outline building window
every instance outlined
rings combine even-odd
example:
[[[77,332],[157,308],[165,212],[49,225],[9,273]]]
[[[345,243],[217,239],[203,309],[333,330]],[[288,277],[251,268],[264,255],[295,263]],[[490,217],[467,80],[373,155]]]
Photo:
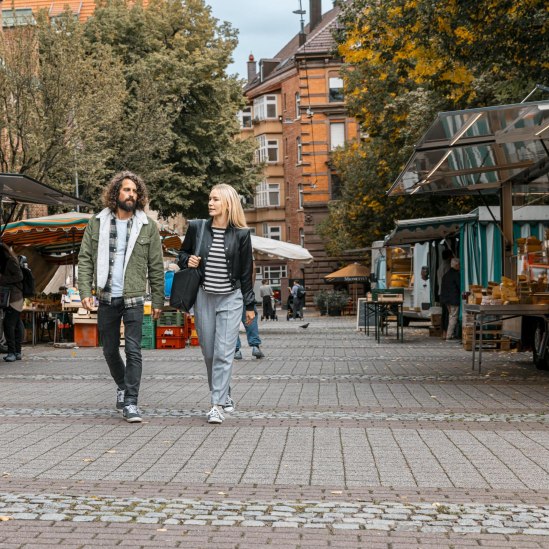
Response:
[[[297,157],[297,164],[302,163],[302,146],[301,137],[297,137],[296,139]]]
[[[299,119],[301,115],[300,111],[300,107],[301,101],[300,94],[301,93],[297,92],[295,94],[295,118],[298,119]]]
[[[21,26],[35,25],[36,23],[33,15],[32,8],[17,8],[13,9],[2,9],[2,28],[9,28]]]
[[[268,280],[270,284],[276,285],[280,285],[280,279],[287,277],[287,265],[267,265],[263,266],[263,270],[262,277]]]
[[[263,208],[280,206],[280,183],[269,183],[264,181],[256,186],[255,205],[256,208]]]
[[[277,119],[277,95],[266,95],[261,97],[254,99],[253,110],[254,114],[254,118],[260,121],[268,119]]]
[[[266,135],[261,135],[256,138],[258,145],[257,154],[257,158],[259,162],[274,163],[278,162],[279,155],[278,152],[278,147],[279,147],[277,139],[267,139]]]
[[[247,128],[252,128],[252,110],[251,106],[248,106],[239,111],[237,116],[240,123],[240,129]]]
[[[263,236],[267,238],[270,238],[276,240],[281,240],[281,227],[276,225],[270,225],[264,222],[263,227]]]
[[[254,227],[249,227],[250,233],[252,235],[256,235],[256,228]]]
[[[345,123],[342,122],[330,123],[330,150],[334,150],[338,147],[344,146],[345,142]]]
[[[298,186],[298,208],[301,209],[303,208],[304,200],[303,190],[303,186],[304,185],[300,184]]]
[[[342,77],[330,76],[329,79],[329,102],[344,102],[343,82]]]
[[[304,229],[300,227],[299,232],[299,240],[300,246],[305,247]]]
[[[337,200],[341,198],[342,190],[341,185],[341,181],[340,176],[334,173],[330,173],[330,194],[332,200]]]

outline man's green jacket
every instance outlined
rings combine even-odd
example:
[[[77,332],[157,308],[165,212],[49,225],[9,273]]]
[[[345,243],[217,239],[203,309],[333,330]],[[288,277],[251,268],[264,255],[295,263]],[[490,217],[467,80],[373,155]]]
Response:
[[[123,296],[128,298],[143,296],[147,293],[147,277],[149,281],[152,298],[152,309],[161,309],[164,304],[164,275],[162,249],[159,232],[155,221],[151,219],[142,211],[138,209],[135,213],[128,241],[124,266],[124,281]],[[81,299],[92,296],[92,286],[96,287],[99,291],[103,289],[107,281],[109,268],[109,245],[110,225],[112,214],[110,210],[106,207],[103,211],[91,218],[86,228],[79,253],[78,274],[78,285]]]

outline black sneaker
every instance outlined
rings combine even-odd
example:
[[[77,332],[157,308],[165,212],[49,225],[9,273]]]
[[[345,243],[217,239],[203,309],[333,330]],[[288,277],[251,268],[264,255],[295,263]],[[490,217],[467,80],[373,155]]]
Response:
[[[117,388],[116,395],[116,409],[121,411],[124,407],[125,390],[122,390]]]
[[[132,404],[123,407],[123,416],[127,422],[131,423],[135,423],[142,422],[142,419],[140,411],[137,406],[138,405]]]
[[[253,346],[252,349],[252,355],[257,359],[265,358],[264,357],[265,355],[264,354],[259,347],[260,346]]]

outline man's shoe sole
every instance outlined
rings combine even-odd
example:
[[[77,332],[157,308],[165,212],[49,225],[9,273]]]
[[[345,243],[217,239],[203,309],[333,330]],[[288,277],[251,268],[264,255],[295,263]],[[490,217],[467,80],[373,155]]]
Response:
[[[213,419],[208,419],[208,423],[211,424],[220,424],[224,421],[218,418],[211,418]]]
[[[129,423],[140,423],[142,422],[142,418],[140,417],[134,417],[130,418],[125,418],[125,420]]]

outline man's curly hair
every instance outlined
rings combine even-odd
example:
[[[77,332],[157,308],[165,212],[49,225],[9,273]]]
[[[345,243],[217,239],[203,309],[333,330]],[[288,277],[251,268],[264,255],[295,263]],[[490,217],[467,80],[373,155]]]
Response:
[[[136,210],[144,210],[144,209],[148,202],[148,190],[142,178],[130,171],[122,171],[113,176],[107,187],[103,190],[102,199],[104,207],[108,207],[111,211],[115,212],[118,207],[117,203],[122,183],[125,179],[129,179],[135,183],[137,190]]]

